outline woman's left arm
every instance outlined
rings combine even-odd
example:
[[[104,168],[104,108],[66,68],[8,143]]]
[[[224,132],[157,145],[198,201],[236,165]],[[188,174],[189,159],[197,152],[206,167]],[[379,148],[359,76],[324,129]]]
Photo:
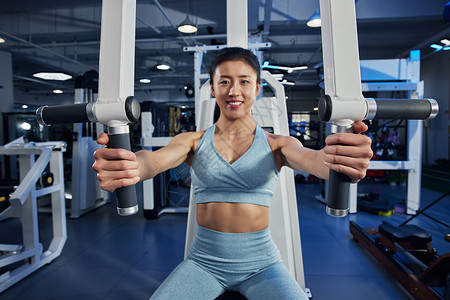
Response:
[[[368,166],[373,154],[371,148],[371,139],[360,134],[368,129],[366,125],[362,122],[356,122],[353,126],[353,133],[338,133],[328,136],[325,141],[326,145],[322,150],[314,150],[306,148],[296,139],[291,137],[284,138],[281,143],[281,152],[283,165],[288,166],[296,170],[300,170],[324,179],[328,179],[330,169],[343,173],[349,176],[353,181],[357,181],[365,177]]]

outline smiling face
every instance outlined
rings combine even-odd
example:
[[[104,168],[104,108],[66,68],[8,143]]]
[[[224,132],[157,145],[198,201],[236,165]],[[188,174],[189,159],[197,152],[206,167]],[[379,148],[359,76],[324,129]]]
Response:
[[[225,117],[230,120],[234,120],[247,117],[251,117],[251,108],[260,90],[260,82],[257,81],[257,75],[254,69],[248,64],[242,60],[233,60],[223,62],[216,67],[213,77],[213,84],[211,87],[211,94],[215,97],[221,112],[221,117]]]

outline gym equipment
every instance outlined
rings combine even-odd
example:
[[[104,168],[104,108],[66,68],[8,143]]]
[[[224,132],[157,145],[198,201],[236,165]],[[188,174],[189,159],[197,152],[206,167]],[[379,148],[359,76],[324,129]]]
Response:
[[[131,150],[128,123],[136,122],[140,114],[139,102],[132,95],[134,91],[134,65],[136,0],[109,0],[102,3],[102,19],[100,52],[99,95],[98,100],[94,102],[70,105],[50,106],[42,106],[36,112],[36,117],[40,124],[45,125],[68,123],[97,122],[106,125],[110,140],[109,147]],[[138,209],[135,186],[121,187],[115,191],[117,199],[117,210],[120,215],[131,215],[136,213]]]
[[[146,180],[142,183],[143,207],[144,216],[148,219],[154,219],[164,213],[187,213],[187,207],[163,207],[160,211],[155,204],[156,201],[161,200],[161,198],[165,199],[165,197],[161,195],[160,191],[165,191],[165,180],[160,178],[155,178]],[[142,111],[141,118],[141,131],[142,135],[141,142],[142,148],[152,152],[153,147],[165,147],[173,137],[153,137],[154,129],[152,121],[152,113],[149,111]],[[164,173],[157,175],[160,176],[164,176]],[[160,187],[155,189],[155,185]]]
[[[353,0],[347,0],[338,2],[330,0],[320,0],[320,7],[322,19],[322,41],[325,89],[326,95],[319,100],[319,116],[322,121],[332,122],[331,133],[350,132],[353,122],[360,120],[388,119],[417,119],[424,120],[434,118],[438,111],[438,104],[434,99],[409,100],[365,99],[362,94],[355,10],[355,4]],[[343,174],[330,170],[327,198],[327,206],[326,210],[329,215],[342,218],[348,214],[350,187],[350,178]]]
[[[294,178],[293,169],[283,168],[279,175],[270,210],[269,221],[273,239],[279,250],[287,268],[302,288],[310,295],[310,290],[305,287],[302,256]],[[252,112],[255,121],[262,127],[277,134],[289,135],[289,130],[284,87],[268,71],[261,71],[261,77],[275,93],[275,97],[257,99],[255,103]],[[243,21],[241,25],[231,28],[227,27],[227,36],[228,46],[239,46],[245,48],[255,48],[259,45],[249,45],[247,41],[247,1],[235,0],[227,0],[227,26],[239,20]],[[209,79],[202,86],[199,93],[196,92],[196,126],[198,131],[206,129],[213,124],[214,117],[215,99],[211,97]],[[194,238],[197,229],[195,200],[191,189],[185,249],[186,256]],[[195,69],[196,87],[200,85],[200,79],[208,78],[206,74],[200,74],[203,52],[211,50],[220,50],[222,46],[206,46],[202,47],[185,47],[185,51],[195,51]],[[270,45],[263,42],[262,47],[266,47]]]
[[[94,162],[93,153],[102,147],[95,142],[100,132],[103,132],[103,124],[90,123],[77,123],[73,124],[72,161],[71,185],[70,190],[71,194],[70,205],[70,218],[77,218],[86,213],[110,202],[109,196],[107,192],[102,190],[96,177],[96,173],[91,169]],[[98,91],[98,73],[94,71],[90,71],[76,78],[74,98],[74,103],[83,105],[92,105],[93,99],[95,99]]]
[[[20,183],[6,199],[1,202],[0,218],[19,218],[22,225],[22,245],[0,244],[0,293],[38,269],[54,260],[60,255],[65,243],[67,235],[66,230],[66,223],[64,189],[64,179],[62,153],[66,146],[64,142],[30,143],[25,143],[22,137],[0,148],[0,155],[13,155],[18,156],[19,166]],[[51,195],[51,209],[53,224],[53,237],[47,250],[44,250],[39,238],[38,211],[38,197]],[[52,185],[39,189],[35,188],[48,164],[54,180]],[[36,154],[39,158],[35,159]]]
[[[432,239],[431,234],[419,226],[406,224],[421,214],[440,224],[449,229],[450,226],[427,215],[425,211],[438,202],[448,196],[450,191],[438,198],[421,210],[416,214],[398,226],[394,226],[384,221],[378,228],[361,228],[355,221],[350,221],[350,232],[352,233],[354,240],[358,242],[371,253],[374,257],[391,275],[395,277],[402,286],[416,299],[421,300],[444,299],[450,299],[450,253],[438,255],[436,249],[433,249],[430,244]],[[445,234],[444,239],[448,242],[450,242],[449,234]]]

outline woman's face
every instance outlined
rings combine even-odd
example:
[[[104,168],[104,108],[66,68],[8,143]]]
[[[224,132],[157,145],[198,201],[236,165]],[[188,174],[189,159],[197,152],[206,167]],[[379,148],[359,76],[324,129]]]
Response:
[[[260,90],[260,84],[257,80],[257,76],[255,70],[245,62],[241,60],[235,61],[226,61],[218,65],[214,73],[213,84],[211,87],[211,91],[216,100],[221,112],[221,117],[224,116],[231,120],[237,119],[251,115],[251,108]]]

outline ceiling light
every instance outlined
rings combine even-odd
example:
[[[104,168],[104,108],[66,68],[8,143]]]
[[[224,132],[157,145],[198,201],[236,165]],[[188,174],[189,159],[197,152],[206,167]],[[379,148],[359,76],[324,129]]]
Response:
[[[159,64],[155,67],[159,70],[170,70],[171,67],[167,64],[163,63]]]
[[[0,44],[3,43],[5,43],[5,39],[1,38],[0,39]]]
[[[306,65],[293,67],[279,66],[274,65],[270,65],[268,61],[264,61],[264,62],[261,67],[267,69],[275,69],[287,71],[288,73],[292,73],[294,71],[307,69],[308,68]]]
[[[140,83],[142,83],[146,84],[151,82],[151,80],[146,78],[142,78],[144,79],[140,79]]]
[[[318,7],[315,12],[309,19],[307,23],[307,26],[312,27],[320,27],[321,25],[321,19]]]
[[[24,109],[27,109],[28,107],[28,105],[22,105],[23,110]]]
[[[64,92],[62,90],[56,89],[52,91],[54,92],[52,93],[57,94],[61,94]]]
[[[39,72],[32,75],[35,77],[46,80],[53,80],[64,81],[72,78],[73,77],[69,75],[64,73],[50,72]]]
[[[281,80],[281,84],[286,85],[295,85],[295,83],[293,82],[287,81],[285,78],[282,82]]]
[[[443,47],[443,46],[435,44],[431,44],[433,45],[430,45],[430,47],[436,49],[436,51],[438,51],[442,49]]]
[[[446,39],[444,39],[440,41],[441,43],[447,46],[450,46],[450,40]]]
[[[188,34],[197,32],[198,29],[193,23],[190,19],[188,15],[187,15],[185,20],[178,26],[178,30],[183,33],[187,33]]]

